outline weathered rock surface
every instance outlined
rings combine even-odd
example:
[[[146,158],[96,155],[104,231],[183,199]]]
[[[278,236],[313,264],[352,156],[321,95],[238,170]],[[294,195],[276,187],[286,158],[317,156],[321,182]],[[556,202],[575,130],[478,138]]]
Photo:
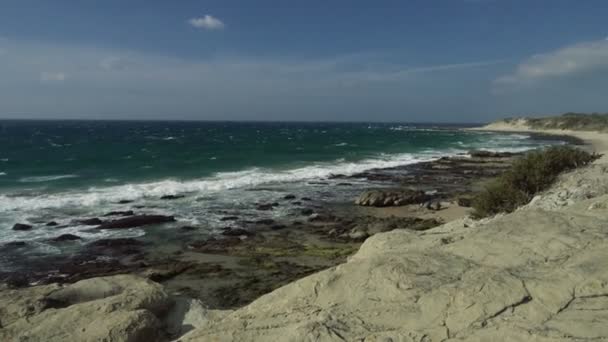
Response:
[[[355,204],[363,206],[383,207],[392,206],[398,206],[422,203],[428,200],[431,197],[427,195],[423,191],[407,190],[386,190],[383,189],[379,190],[372,190],[366,191],[360,195],[358,199],[356,199]]]
[[[608,339],[608,231],[605,223],[608,218],[608,178],[599,166],[594,166],[566,179],[538,199],[537,203],[558,201],[551,209],[532,204],[513,213],[480,222],[459,220],[425,231],[396,230],[371,236],[347,263],[310,276],[278,289],[240,309],[219,314],[179,340],[184,341],[368,341],[579,341]],[[555,195],[576,184],[588,190],[581,193],[574,191],[562,198]],[[577,200],[580,196],[592,199]]]
[[[33,228],[31,225],[25,224],[17,223],[13,225],[12,229],[18,231],[24,231],[29,230]]]
[[[128,275],[114,276],[84,280],[67,286],[53,285],[40,286],[17,290],[5,290],[0,292],[0,318],[1,322],[0,341],[123,341],[127,342],[146,341],[158,341],[163,339],[161,317],[170,309],[171,301],[160,285],[139,277]]]

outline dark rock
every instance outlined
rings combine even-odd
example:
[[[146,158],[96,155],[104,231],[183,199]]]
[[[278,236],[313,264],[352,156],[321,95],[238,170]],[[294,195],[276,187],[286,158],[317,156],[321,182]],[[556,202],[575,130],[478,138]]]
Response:
[[[228,228],[224,228],[221,234],[225,236],[249,236],[254,235],[254,233],[244,229],[240,228],[234,228],[226,227]]]
[[[305,208],[307,209],[303,209],[301,212],[302,215],[309,216],[313,214],[314,212],[314,210],[309,208]]]
[[[185,195],[164,195],[159,198],[162,200],[173,200],[180,199],[185,197]]]
[[[226,216],[219,219],[222,221],[234,221],[239,219],[239,217],[237,216]]]
[[[485,158],[504,158],[513,156],[515,154],[508,152],[496,152],[481,150],[474,150],[469,152],[470,157]]]
[[[51,227],[52,226],[57,226],[58,224],[57,222],[53,221],[49,222],[44,225]]]
[[[275,223],[276,222],[272,219],[261,219],[254,222],[257,224],[267,225],[271,225]]]
[[[457,204],[462,207],[471,207],[473,202],[472,198],[468,197],[459,197],[457,200]]]
[[[121,200],[117,203],[120,204],[128,204],[134,202],[131,200]]]
[[[384,207],[423,203],[427,201],[431,197],[423,191],[415,190],[395,190],[381,189],[379,190],[368,190],[361,194],[355,202],[355,204],[362,206]]]
[[[109,248],[114,247],[135,246],[139,246],[145,244],[141,241],[137,240],[133,238],[117,238],[115,239],[101,239],[87,244],[87,247],[100,247]]]
[[[180,230],[187,231],[193,231],[198,229],[197,227],[191,226],[184,226],[180,227]]]
[[[63,234],[55,238],[51,239],[51,241],[56,242],[73,241],[77,240],[81,240],[81,237],[71,234]]]
[[[18,223],[12,227],[13,230],[20,231],[26,231],[31,229],[34,228],[30,225]]]
[[[292,194],[291,194],[284,196],[283,199],[286,200],[291,200],[296,199],[296,196]]]
[[[11,288],[20,288],[25,287],[29,285],[29,282],[28,277],[22,274],[18,274],[12,273],[14,274],[11,274],[7,277],[1,280],[5,283]]]
[[[273,204],[259,204],[256,206],[256,210],[265,211],[273,210],[274,206]]]
[[[439,201],[427,201],[425,205],[426,209],[436,211],[438,211],[442,209],[441,202]]]
[[[278,225],[274,225],[270,227],[273,230],[281,230],[287,228],[287,226],[282,224],[276,224]]]
[[[351,186],[354,184],[346,182],[342,182],[335,185],[340,186]]]
[[[12,241],[7,243],[3,246],[10,247],[22,247],[27,245],[27,243],[23,241]]]
[[[298,201],[294,201],[290,204],[297,205],[302,205],[302,202]]]
[[[127,210],[129,211],[113,211],[106,213],[108,214],[103,215],[104,217],[111,216],[133,216],[134,214],[135,213],[131,210]]]
[[[196,241],[189,244],[188,247],[193,250],[198,252],[205,253],[226,253],[229,248],[233,247],[242,243],[242,240],[238,237],[225,237],[227,238],[218,239],[212,238],[202,241]]]
[[[100,225],[104,222],[97,218],[92,218],[90,219],[80,220],[76,221],[80,224],[85,225]]]
[[[174,222],[175,220],[174,216],[154,215],[137,215],[107,222],[106,222],[99,226],[99,229],[120,229],[129,228],[140,227],[148,225],[159,224],[170,222]]]
[[[312,199],[307,197],[302,197],[301,200],[304,201],[312,201]]]

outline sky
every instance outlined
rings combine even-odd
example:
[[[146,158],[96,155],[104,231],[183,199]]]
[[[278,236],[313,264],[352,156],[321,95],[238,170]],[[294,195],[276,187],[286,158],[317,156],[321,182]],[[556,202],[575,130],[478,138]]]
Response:
[[[608,0],[316,0],[298,1],[276,0],[71,0],[0,0],[0,118],[85,119],[242,120],[453,122],[484,122],[507,116],[535,116],[569,112],[608,112]]]

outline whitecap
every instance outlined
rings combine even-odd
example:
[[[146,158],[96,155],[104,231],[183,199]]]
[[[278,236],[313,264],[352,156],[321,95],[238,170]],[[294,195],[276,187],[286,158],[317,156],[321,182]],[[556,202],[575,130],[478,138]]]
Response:
[[[8,174],[5,172],[0,172],[0,176],[4,176]]]
[[[30,183],[45,182],[64,179],[75,178],[79,177],[78,175],[70,174],[66,175],[56,175],[42,176],[38,176],[24,177],[19,179],[18,181],[24,183]]]
[[[4,162],[8,162],[10,160],[7,158],[1,158],[0,161]]]
[[[342,143],[334,144],[334,146],[339,147],[349,146],[348,145],[348,143],[344,142],[340,142]]]

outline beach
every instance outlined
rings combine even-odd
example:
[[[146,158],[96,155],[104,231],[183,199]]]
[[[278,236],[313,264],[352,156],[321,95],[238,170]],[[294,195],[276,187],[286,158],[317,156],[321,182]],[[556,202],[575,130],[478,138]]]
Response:
[[[181,243],[171,243],[171,238],[161,247],[142,238],[100,240],[90,243],[86,253],[56,263],[64,268],[50,277],[42,267],[37,278],[20,278],[12,274],[0,300],[9,303],[2,316],[4,336],[11,336],[35,323],[41,327],[32,334],[47,334],[45,326],[37,321],[46,315],[73,315],[99,304],[101,308],[134,295],[138,299],[110,312],[129,317],[144,310],[151,319],[139,319],[143,331],[155,325],[169,339],[185,334],[180,341],[227,340],[305,340],[309,335],[319,340],[370,338],[446,340],[462,338],[483,340],[504,332],[516,340],[526,334],[540,334],[549,317],[569,314],[569,300],[581,307],[583,301],[602,300],[603,270],[578,268],[561,283],[553,281],[577,259],[599,262],[603,255],[601,221],[607,213],[602,201],[608,191],[608,177],[603,176],[603,159],[563,177],[555,186],[515,213],[477,221],[466,217],[470,210],[466,201],[489,180],[505,171],[517,154],[488,152],[444,157],[430,161],[371,170],[310,181],[316,186],[352,189],[355,182],[369,182],[375,185],[367,190],[357,188],[353,196],[358,202],[390,199],[404,202],[397,206],[356,205],[352,202],[329,202],[287,194],[268,205],[268,210],[298,202],[299,215],[288,220],[251,222],[244,230],[232,224],[218,236],[195,240],[188,235],[194,228],[180,227]],[[52,314],[45,305],[37,306],[29,323],[22,320],[18,309],[33,299],[51,296],[60,302]],[[605,151],[608,140],[603,134],[558,131],[589,142],[595,151]],[[115,296],[98,295],[96,288],[106,282]],[[242,222],[231,213],[225,213],[226,222]],[[602,334],[602,327],[584,326],[591,332]],[[45,285],[20,288],[34,280]],[[575,235],[573,227],[590,227]],[[579,297],[572,295],[573,287],[582,291]],[[481,129],[497,131],[497,126],[487,126]],[[556,329],[567,329],[556,319]],[[131,289],[146,289],[135,295]],[[75,325],[87,325],[76,320]]]

